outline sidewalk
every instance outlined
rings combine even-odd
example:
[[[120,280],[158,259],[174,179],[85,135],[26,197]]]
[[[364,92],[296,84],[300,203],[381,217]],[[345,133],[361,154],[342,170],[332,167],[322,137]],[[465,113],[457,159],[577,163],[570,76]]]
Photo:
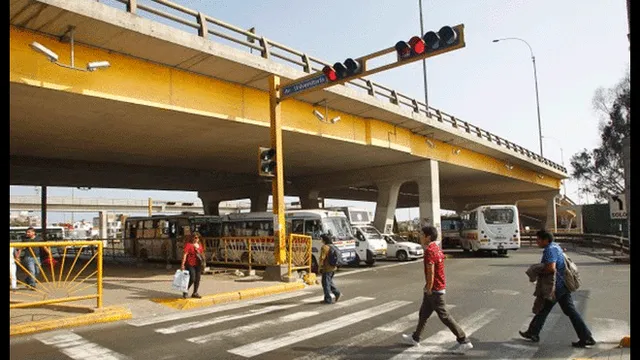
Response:
[[[96,307],[96,299],[83,300],[66,303],[29,308],[10,309],[11,335],[23,335],[63,327],[83,326],[96,323],[122,320],[145,316],[160,315],[205,306],[303,289],[307,286],[301,280],[289,283],[262,280],[261,271],[256,271],[254,276],[242,276],[244,272],[226,268],[211,268],[214,274],[202,274],[199,292],[201,299],[189,298],[183,299],[182,294],[172,290],[171,286],[175,272],[179,267],[174,263],[168,268],[166,264],[143,263],[116,263],[105,259],[103,266],[103,309],[98,311],[89,310]],[[27,295],[34,297],[35,292],[25,289],[20,289],[11,295],[11,300]],[[96,294],[95,286],[79,295]]]

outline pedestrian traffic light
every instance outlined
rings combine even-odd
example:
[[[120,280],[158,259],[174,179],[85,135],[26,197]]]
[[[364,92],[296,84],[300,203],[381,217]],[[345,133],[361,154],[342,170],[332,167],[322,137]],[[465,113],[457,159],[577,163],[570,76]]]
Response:
[[[322,70],[329,82],[333,82],[338,80],[342,80],[349,77],[357,75],[361,73],[363,69],[361,62],[359,60],[355,60],[351,58],[347,58],[343,63],[337,62],[332,66],[327,65]]]
[[[276,166],[276,153],[275,149],[271,148],[263,147],[259,147],[259,158],[258,167],[259,175],[262,176],[271,177],[275,176]]]
[[[421,37],[415,36],[411,38],[408,42],[402,41],[397,42],[395,46],[398,61],[401,61],[417,57],[425,58],[429,55],[437,51],[438,54],[459,48],[463,37],[463,26],[459,25],[454,27],[448,26],[444,26],[437,32],[433,31],[429,31]]]

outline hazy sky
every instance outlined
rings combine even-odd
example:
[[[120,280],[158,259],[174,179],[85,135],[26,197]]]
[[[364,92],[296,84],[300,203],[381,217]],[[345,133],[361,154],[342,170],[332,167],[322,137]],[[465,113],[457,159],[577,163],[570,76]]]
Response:
[[[466,48],[427,60],[428,96],[430,105],[521,145],[535,152],[539,152],[539,139],[532,63],[528,47],[522,42],[513,40],[493,43],[492,39],[514,37],[526,40],[533,49],[537,65],[542,127],[544,156],[569,168],[569,159],[575,153],[598,146],[600,116],[592,109],[592,98],[597,87],[611,87],[619,81],[629,67],[629,51],[626,1],[622,0],[455,0],[423,0],[424,30],[437,30],[444,25],[465,24]],[[367,54],[420,34],[418,0],[295,1],[291,0],[175,0],[175,2],[241,28],[255,27],[258,34],[331,63]],[[377,82],[397,91],[424,101],[423,75],[421,61],[372,76]],[[88,191],[75,190],[75,196],[89,197],[144,198],[151,197],[160,200],[192,200],[198,197],[195,192],[171,192],[92,189]],[[577,195],[577,184],[569,179],[567,186],[568,197],[584,204],[588,200]],[[10,187],[11,195],[35,194],[34,187]],[[49,188],[49,195],[71,195],[71,189]],[[398,211],[398,218],[408,217],[408,210]],[[375,204],[356,203],[373,209]],[[412,209],[412,217],[417,216],[417,209]],[[112,4],[114,0],[100,0]]]

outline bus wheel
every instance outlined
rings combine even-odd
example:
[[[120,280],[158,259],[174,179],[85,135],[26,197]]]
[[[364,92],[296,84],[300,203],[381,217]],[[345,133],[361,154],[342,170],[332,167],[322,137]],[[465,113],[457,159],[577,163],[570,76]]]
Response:
[[[506,256],[507,254],[507,250],[498,250],[498,255],[502,255]]]
[[[148,254],[146,249],[141,249],[139,253],[139,258],[143,260],[148,260]]]
[[[407,253],[404,251],[401,250],[397,252],[396,256],[399,261],[406,261],[408,258]]]
[[[318,264],[316,259],[314,258],[316,257],[312,257],[311,272],[317,274],[319,269],[318,268]]]
[[[375,260],[368,260],[364,262],[366,263],[365,264],[369,266],[373,266],[375,264]]]
[[[240,259],[242,263],[244,263],[248,264],[249,262],[249,256],[247,252],[246,252],[241,255],[241,259]]]

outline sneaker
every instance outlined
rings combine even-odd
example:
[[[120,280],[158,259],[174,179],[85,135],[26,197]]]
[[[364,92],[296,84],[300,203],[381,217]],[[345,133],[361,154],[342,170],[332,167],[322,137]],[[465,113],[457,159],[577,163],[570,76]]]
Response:
[[[592,337],[584,341],[580,340],[576,342],[572,342],[572,346],[575,347],[580,348],[584,348],[587,346],[592,346],[596,344],[596,342]]]
[[[198,298],[198,299],[202,297],[197,293],[193,293],[192,296],[192,298]]]
[[[327,302],[323,300],[322,301],[321,299],[320,304],[332,304],[332,302]]]
[[[530,334],[528,331],[522,332],[524,331],[519,331],[520,336],[524,337],[523,338],[531,340],[533,342],[539,342],[539,336]]]
[[[458,343],[453,349],[453,352],[458,353],[464,353],[469,350],[473,348],[473,346],[471,342],[467,340],[467,341],[462,343]]]
[[[420,346],[420,343],[414,339],[412,335],[410,334],[402,334],[402,338],[405,343],[410,345],[413,346]]]
[[[339,294],[335,296],[335,298],[334,302],[339,302],[337,301],[341,298],[342,294]]]
[[[186,299],[188,295],[188,293],[187,292],[183,292],[183,296],[182,294],[183,299]]]

